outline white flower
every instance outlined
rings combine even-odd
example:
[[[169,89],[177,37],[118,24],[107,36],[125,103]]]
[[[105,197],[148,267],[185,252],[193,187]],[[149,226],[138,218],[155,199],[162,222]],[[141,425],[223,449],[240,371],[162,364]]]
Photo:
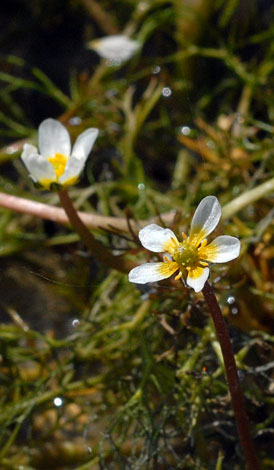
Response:
[[[112,35],[102,38],[93,40],[88,43],[89,47],[94,50],[103,58],[108,60],[113,61],[123,62],[129,60],[136,52],[140,46],[139,42],[131,39],[124,35]]]
[[[50,118],[43,121],[40,125],[38,131],[39,152],[35,146],[28,144],[24,145],[21,157],[30,174],[34,182],[46,189],[50,189],[52,184],[62,187],[66,187],[75,184],[78,180],[80,174],[83,169],[88,156],[98,135],[98,129],[92,128],[88,129],[78,136],[71,151],[71,143],[69,134],[66,128],[57,120]]]
[[[208,245],[206,238],[216,227],[221,217],[221,207],[216,197],[212,196],[207,196],[199,204],[194,214],[189,237],[182,233],[184,241],[180,243],[174,233],[169,229],[165,229],[155,224],[148,225],[139,232],[139,237],[143,246],[153,252],[166,252],[168,256],[164,256],[164,262],[147,263],[136,267],[129,272],[129,281],[139,284],[144,284],[150,282],[155,282],[169,277],[177,271],[176,281],[186,274],[186,284],[197,292],[201,291],[209,276],[209,270],[208,265],[212,262],[219,263],[231,261],[239,256],[240,250],[240,242],[237,238],[230,236],[219,236]]]

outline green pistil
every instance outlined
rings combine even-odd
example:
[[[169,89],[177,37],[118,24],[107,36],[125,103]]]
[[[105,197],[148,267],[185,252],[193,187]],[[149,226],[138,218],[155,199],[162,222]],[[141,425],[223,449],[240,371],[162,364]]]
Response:
[[[180,266],[185,268],[188,267],[194,267],[198,265],[199,259],[198,249],[187,241],[182,242],[179,245],[175,250],[173,254],[173,258]]]

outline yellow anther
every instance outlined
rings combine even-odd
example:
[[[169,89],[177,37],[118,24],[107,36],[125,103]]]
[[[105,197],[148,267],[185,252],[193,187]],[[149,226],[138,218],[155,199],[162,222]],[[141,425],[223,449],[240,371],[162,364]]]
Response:
[[[178,243],[176,239],[172,237],[171,240],[173,246],[175,247],[179,244]]]
[[[181,279],[183,273],[181,271],[177,274],[179,275],[176,275],[175,280],[177,280]]]
[[[200,247],[200,248],[204,248],[207,244],[207,240],[205,239],[204,239],[201,244]]]
[[[210,264],[204,261],[200,261],[199,264],[204,267],[206,267]]]
[[[187,234],[186,236],[185,232],[182,232],[181,234],[184,239],[187,240]]]
[[[54,169],[57,178],[59,178],[64,174],[68,158],[62,154],[58,153],[57,153],[52,157],[48,158],[48,160],[52,165]]]
[[[165,262],[169,262],[170,261],[168,257],[166,256],[163,257],[163,258]]]

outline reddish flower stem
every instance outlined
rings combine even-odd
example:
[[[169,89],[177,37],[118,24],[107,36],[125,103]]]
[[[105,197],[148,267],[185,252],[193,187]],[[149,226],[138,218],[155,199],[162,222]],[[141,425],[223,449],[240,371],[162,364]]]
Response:
[[[212,287],[207,281],[202,291],[210,311],[215,327],[222,351],[227,379],[231,396],[232,405],[237,426],[243,453],[246,461],[246,468],[249,470],[259,470],[259,464],[251,435],[249,421],[246,412],[245,403],[240,382],[230,339],[225,321]]]
[[[109,267],[117,270],[123,272],[128,273],[130,269],[136,266],[136,265],[129,261],[123,256],[115,256],[98,240],[97,240],[82,221],[74,207],[72,202],[66,190],[63,190],[58,193],[60,201],[63,207],[72,226],[88,249],[94,258],[103,263]]]

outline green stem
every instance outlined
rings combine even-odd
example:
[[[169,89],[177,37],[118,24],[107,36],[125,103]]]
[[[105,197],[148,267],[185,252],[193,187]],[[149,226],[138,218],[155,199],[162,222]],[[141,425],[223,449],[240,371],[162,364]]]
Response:
[[[251,435],[249,421],[246,412],[244,399],[239,378],[231,343],[228,332],[227,327],[213,289],[211,285],[207,281],[202,291],[210,311],[215,327],[222,351],[227,379],[231,396],[231,400],[243,452],[246,462],[247,470],[259,470],[259,464]]]
[[[66,190],[63,190],[58,193],[59,195],[60,201],[67,215],[72,226],[95,259],[111,268],[115,269],[122,272],[128,273],[130,269],[135,266],[130,261],[126,260],[124,256],[114,256],[101,242],[97,240],[82,221],[79,216],[73,205],[71,200]]]
[[[274,177],[265,182],[259,185],[253,189],[247,191],[242,194],[227,204],[222,208],[222,219],[226,219],[232,216],[244,208],[263,197],[270,193],[274,191]]]

